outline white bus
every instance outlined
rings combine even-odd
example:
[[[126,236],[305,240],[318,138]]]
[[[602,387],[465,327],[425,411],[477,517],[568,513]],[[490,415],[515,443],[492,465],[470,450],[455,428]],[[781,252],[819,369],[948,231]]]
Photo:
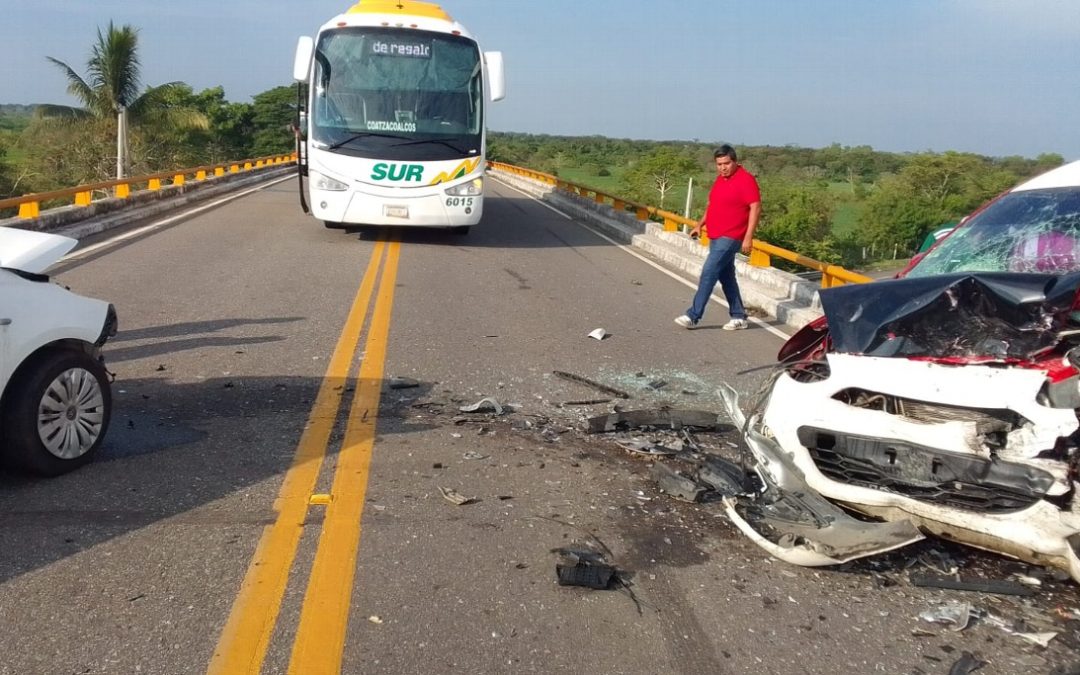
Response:
[[[301,177],[306,174],[311,213],[331,228],[364,225],[444,227],[463,234],[481,219],[483,208],[487,102],[503,99],[505,92],[502,52],[481,52],[473,36],[437,5],[409,0],[362,0],[321,27],[316,38],[300,37],[294,64],[294,79],[308,84],[306,100],[299,102],[298,136]]]

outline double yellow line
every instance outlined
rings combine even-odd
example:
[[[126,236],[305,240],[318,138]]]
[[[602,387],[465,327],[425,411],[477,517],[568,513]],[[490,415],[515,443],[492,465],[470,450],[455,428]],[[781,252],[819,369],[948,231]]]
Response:
[[[375,303],[344,435],[312,570],[306,589],[288,671],[303,675],[340,672],[359,542],[362,511],[369,473],[401,244],[379,240],[376,245],[334,351],[275,505],[279,517],[262,535],[211,660],[207,675],[236,675],[260,673],[277,620],[313,494],[342,401],[352,362],[373,295]]]

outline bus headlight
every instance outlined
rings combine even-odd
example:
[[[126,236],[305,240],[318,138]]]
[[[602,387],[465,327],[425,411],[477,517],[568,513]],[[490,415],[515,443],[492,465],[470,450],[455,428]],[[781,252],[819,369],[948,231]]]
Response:
[[[349,189],[348,185],[340,181],[315,171],[311,170],[309,173],[309,179],[313,188],[316,189],[330,191],[344,191]]]
[[[482,194],[483,186],[483,179],[478,177],[462,184],[446,189],[445,192],[447,195],[458,196],[478,196]]]

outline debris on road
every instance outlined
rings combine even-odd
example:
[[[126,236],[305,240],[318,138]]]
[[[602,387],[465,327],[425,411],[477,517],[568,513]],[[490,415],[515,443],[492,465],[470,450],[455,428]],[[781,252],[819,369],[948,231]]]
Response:
[[[448,501],[456,505],[466,505],[474,502],[475,498],[466,497],[453,489],[440,486],[438,489],[444,498]]]
[[[484,455],[475,451],[468,451],[463,454],[463,459],[468,460],[480,460],[487,459],[490,455]]]
[[[706,492],[706,488],[698,484],[693,480],[673,470],[665,464],[659,462],[652,465],[650,472],[650,476],[657,484],[662,491],[677,499],[691,503],[700,501],[702,496]]]
[[[391,377],[388,383],[390,389],[395,389],[415,388],[420,386],[419,381],[408,377]]]
[[[382,618],[376,615],[368,616],[368,621],[374,624],[380,625],[384,623]]]
[[[950,631],[959,632],[967,628],[972,618],[978,614],[978,610],[968,603],[964,602],[948,602],[920,613],[918,618],[927,622],[945,625]]]
[[[909,578],[913,586],[976,592],[990,594],[1025,596],[1031,596],[1035,594],[1032,589],[1017,582],[1005,580],[989,580],[967,579],[925,574],[911,574]]]
[[[557,548],[552,551],[560,556],[556,566],[556,574],[559,586],[579,586],[599,590],[609,590],[612,586],[612,582],[616,577],[616,568],[607,562],[601,554],[585,548]]]
[[[627,393],[600,383],[582,376],[562,371],[551,371],[556,376],[562,379],[592,387],[604,393],[623,399],[629,399],[630,395]]]
[[[496,415],[502,415],[504,411],[503,406],[495,399],[491,397],[485,397],[473,404],[459,407],[460,412],[474,413],[478,412],[482,413],[487,412],[492,412]]]
[[[596,340],[601,341],[605,339],[609,334],[602,328],[597,328],[588,334],[588,337],[592,338]]]
[[[981,660],[970,652],[964,651],[959,659],[954,662],[949,671],[949,675],[968,675],[982,668],[987,662]]]
[[[717,432],[733,429],[730,425],[722,422],[715,412],[696,410],[679,410],[662,408],[653,410],[621,411],[588,419],[588,433],[598,433],[629,430],[635,428],[651,427],[656,428],[678,430],[688,427]]]

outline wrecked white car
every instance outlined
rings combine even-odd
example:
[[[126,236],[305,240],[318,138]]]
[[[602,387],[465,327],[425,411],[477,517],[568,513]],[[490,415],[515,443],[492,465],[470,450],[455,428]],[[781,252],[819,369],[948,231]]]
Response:
[[[44,272],[78,243],[72,238],[0,226],[0,453],[6,464],[44,475],[57,475],[79,467],[91,459],[100,446],[109,424],[112,402],[108,375],[99,349],[117,330],[116,312],[110,303],[77,295],[51,281]]]
[[[728,513],[739,528],[777,558],[805,566],[834,564],[904,546],[929,534],[1066,571],[1080,582],[1080,434],[1080,165],[1077,161],[1027,182],[989,203],[913,264],[900,279],[821,290],[824,316],[794,335],[780,351],[780,367],[744,411],[733,389],[722,390],[732,421],[742,429],[752,456],[749,464],[760,480],[751,490],[724,498]]]

